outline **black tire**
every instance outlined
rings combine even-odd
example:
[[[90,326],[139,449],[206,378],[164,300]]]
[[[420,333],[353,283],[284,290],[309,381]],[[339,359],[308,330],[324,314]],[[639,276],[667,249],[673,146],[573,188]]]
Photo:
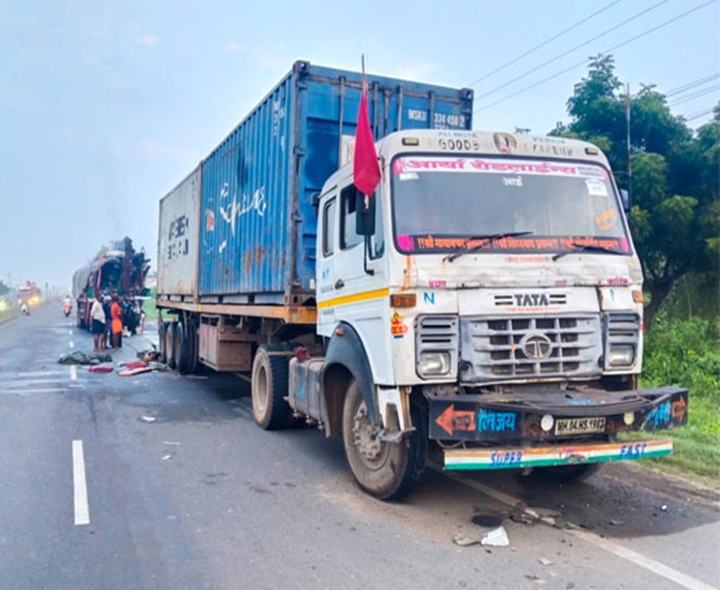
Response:
[[[166,322],[160,321],[158,329],[158,347],[159,361],[165,363],[166,361],[166,336],[167,326]]]
[[[352,380],[346,394],[343,409],[343,438],[346,457],[352,473],[360,487],[369,494],[381,500],[393,500],[401,498],[411,492],[420,480],[424,472],[427,449],[426,424],[423,412],[415,405],[411,403],[411,415],[415,431],[398,443],[381,442],[372,432],[365,402],[357,382]]]
[[[198,369],[199,359],[197,326],[194,321],[190,320],[185,327],[186,330],[185,337],[188,349],[188,374],[195,374]]]
[[[185,375],[195,372],[197,365],[195,358],[194,335],[191,328],[184,323],[177,323],[175,326],[174,346],[173,353],[177,370],[181,375]]]
[[[166,363],[169,368],[174,369],[176,368],[175,348],[174,344],[175,338],[175,322],[169,322],[166,324],[165,343],[165,351]]]
[[[175,332],[173,342],[173,355],[175,362],[176,368],[179,374],[184,375],[188,373],[189,363],[189,355],[187,339],[185,333],[185,328],[183,323],[175,323]]]
[[[265,430],[278,430],[288,427],[292,421],[292,412],[290,407],[283,398],[288,395],[288,373],[289,357],[284,355],[273,356],[269,353],[284,351],[282,345],[266,344],[260,346],[257,351],[253,362],[251,388],[251,392],[253,413],[256,423]]]
[[[583,481],[597,473],[601,466],[601,463],[586,463],[586,464],[551,466],[534,469],[532,473],[536,478],[559,483],[570,483]]]

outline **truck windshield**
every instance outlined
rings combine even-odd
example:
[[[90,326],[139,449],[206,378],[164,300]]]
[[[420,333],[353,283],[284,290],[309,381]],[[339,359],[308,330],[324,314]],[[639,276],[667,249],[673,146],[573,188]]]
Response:
[[[396,245],[402,253],[453,253],[472,249],[484,253],[491,252],[520,253],[588,251],[597,252],[630,253],[629,242],[609,174],[603,167],[591,163],[526,159],[467,157],[435,157],[418,155],[398,157],[393,162],[392,191]],[[485,236],[505,236],[484,242]]]

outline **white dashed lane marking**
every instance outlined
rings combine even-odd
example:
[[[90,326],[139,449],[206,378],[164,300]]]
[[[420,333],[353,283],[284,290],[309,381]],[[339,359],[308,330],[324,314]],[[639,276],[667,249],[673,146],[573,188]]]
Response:
[[[74,521],[76,526],[88,525],[90,522],[86,478],[85,464],[83,448],[83,442],[80,440],[72,440],[72,447],[73,475],[74,497]]]

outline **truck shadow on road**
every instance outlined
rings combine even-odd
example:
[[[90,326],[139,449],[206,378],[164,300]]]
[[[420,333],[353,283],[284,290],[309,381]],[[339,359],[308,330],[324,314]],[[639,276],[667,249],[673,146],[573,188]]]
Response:
[[[341,438],[328,439],[314,428],[301,425],[287,430],[263,433],[302,458],[302,464],[326,484],[326,493],[354,503],[380,505],[384,511],[403,519],[410,515],[422,522],[431,514],[443,521],[462,519],[467,522],[480,513],[490,510],[504,519],[530,527],[544,524],[523,511],[526,507],[539,514],[558,529],[577,527],[608,538],[625,538],[667,535],[717,522],[720,518],[719,496],[714,491],[634,465],[608,464],[586,481],[564,484],[544,480],[538,477],[526,477],[514,470],[463,473],[462,479],[477,483],[512,499],[510,503],[499,503],[480,491],[443,475],[442,470],[428,470],[418,489],[402,502],[393,504],[380,503],[368,497],[355,486],[346,464]],[[153,409],[158,422],[215,422],[236,420],[245,423],[248,428],[257,428],[253,421],[249,383],[234,375],[218,374],[208,370],[194,376],[181,377],[171,372],[149,374],[140,386],[129,387],[121,398],[121,403]]]

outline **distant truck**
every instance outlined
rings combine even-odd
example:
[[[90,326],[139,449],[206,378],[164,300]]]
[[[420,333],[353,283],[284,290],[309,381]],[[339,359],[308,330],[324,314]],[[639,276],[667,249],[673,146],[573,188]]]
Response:
[[[643,349],[641,268],[607,158],[592,144],[568,139],[471,130],[472,91],[368,76],[371,121],[383,177],[374,196],[368,199],[353,186],[352,149],[362,85],[360,74],[296,62],[289,73],[190,175],[160,201],[157,307],[176,315],[160,324],[161,355],[182,373],[192,373],[200,363],[216,370],[250,374],[254,420],[265,430],[282,429],[302,420],[343,439],[349,467],[361,488],[379,499],[399,498],[420,481],[429,451],[441,454],[446,469],[540,468],[548,476],[568,480],[585,477],[601,462],[668,455],[672,449],[671,439],[618,442],[618,433],[664,429],[687,422],[687,391],[680,388],[637,389]]]
[[[17,292],[17,304],[19,308],[25,306],[28,310],[40,304],[42,300],[42,293],[36,283],[28,280],[25,285],[18,287]]]
[[[146,297],[145,280],[150,267],[150,261],[143,250],[136,252],[129,236],[121,240],[112,242],[108,248],[104,248],[90,263],[76,271],[73,276],[73,296],[76,306],[76,321],[78,328],[91,329],[90,309],[97,290],[106,295],[118,294],[123,308],[123,324],[131,333],[135,333],[142,321],[142,303]]]

